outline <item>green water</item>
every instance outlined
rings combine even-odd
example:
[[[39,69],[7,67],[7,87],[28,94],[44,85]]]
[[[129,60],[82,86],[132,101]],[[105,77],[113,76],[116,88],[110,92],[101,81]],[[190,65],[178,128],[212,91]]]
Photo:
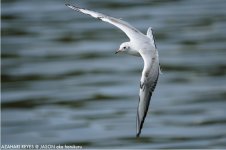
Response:
[[[43,1],[31,0],[2,0],[1,17],[1,111],[1,144],[58,144],[79,145],[85,148],[200,148],[226,148],[226,141],[226,27],[226,0],[198,0],[132,1],[121,1],[117,0],[113,2],[101,0],[93,1],[69,1],[82,7],[89,8],[127,21],[145,33],[149,26],[153,27],[163,73],[160,78],[150,104],[150,108],[139,140],[135,139],[136,112],[138,100],[139,84],[143,63],[141,58],[131,56],[114,54],[122,42],[128,41],[127,37],[119,30],[111,25],[99,21],[71,10],[64,5],[64,1],[58,0],[47,0]]]

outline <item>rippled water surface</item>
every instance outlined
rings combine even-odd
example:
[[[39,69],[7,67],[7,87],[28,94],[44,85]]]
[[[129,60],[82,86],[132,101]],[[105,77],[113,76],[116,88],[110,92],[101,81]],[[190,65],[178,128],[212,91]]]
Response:
[[[128,40],[124,33],[112,26],[71,10],[65,6],[63,0],[2,0],[1,45],[1,98],[2,144],[58,144],[79,145],[85,148],[226,148],[226,142],[226,6],[226,0],[201,0],[129,1],[113,1],[95,0],[79,1],[73,0],[69,3],[76,3],[82,7],[89,8],[113,16],[124,19],[145,33],[149,26],[153,27],[160,58],[163,73],[160,77],[157,87],[152,98],[149,110],[140,139],[135,139],[135,131],[136,111],[138,100],[139,82],[143,65],[142,58],[124,55],[115,55],[114,53],[121,43]]]

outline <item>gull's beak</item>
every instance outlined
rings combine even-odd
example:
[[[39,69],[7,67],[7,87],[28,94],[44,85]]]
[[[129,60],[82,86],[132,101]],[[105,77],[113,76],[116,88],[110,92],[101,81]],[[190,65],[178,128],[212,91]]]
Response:
[[[115,54],[119,53],[120,51],[120,49],[116,51]]]

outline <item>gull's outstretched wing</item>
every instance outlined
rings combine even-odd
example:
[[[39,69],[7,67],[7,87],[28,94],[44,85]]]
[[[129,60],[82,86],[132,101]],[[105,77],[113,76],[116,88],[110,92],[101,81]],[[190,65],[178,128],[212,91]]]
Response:
[[[139,103],[138,105],[137,112],[137,133],[136,135],[138,138],[141,132],[146,115],[148,111],[149,105],[151,98],[153,92],[156,86],[158,80],[159,72],[159,66],[158,53],[156,49],[154,52],[154,55],[149,55],[140,53],[144,61],[144,66],[140,83]]]
[[[67,6],[72,9],[85,14],[89,15],[93,17],[109,23],[112,24],[122,30],[130,39],[131,40],[136,39],[140,36],[144,36],[141,32],[132,26],[128,23],[120,19],[117,19],[100,13],[86,9],[77,7],[78,6],[74,6],[70,4],[64,4]]]

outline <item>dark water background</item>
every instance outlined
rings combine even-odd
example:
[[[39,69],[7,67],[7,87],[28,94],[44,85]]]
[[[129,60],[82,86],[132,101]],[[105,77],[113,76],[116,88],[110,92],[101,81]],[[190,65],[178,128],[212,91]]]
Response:
[[[121,43],[128,40],[124,33],[110,25],[73,11],[65,6],[63,0],[2,0],[1,17],[1,105],[2,136],[1,140],[2,144],[65,144],[79,145],[85,148],[226,148],[226,0],[166,0],[116,1],[95,0],[79,1],[71,0],[70,3],[76,3],[82,7],[89,8],[113,16],[124,19],[145,33],[149,26],[153,27],[160,58],[163,74],[161,75],[150,105],[150,110],[147,116],[140,140],[135,139],[135,131],[136,111],[138,100],[139,82],[143,65],[142,58],[124,55],[115,55],[114,53]]]

